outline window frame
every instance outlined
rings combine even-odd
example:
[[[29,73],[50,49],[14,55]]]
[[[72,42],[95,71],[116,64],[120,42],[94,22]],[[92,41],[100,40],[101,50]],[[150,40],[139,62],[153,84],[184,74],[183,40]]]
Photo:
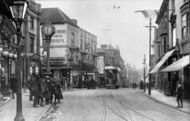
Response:
[[[34,17],[30,16],[30,29],[33,30],[34,30],[34,25],[35,27],[34,22],[35,22]]]
[[[30,37],[29,50],[30,53],[34,53],[35,52],[34,48],[35,44],[35,36],[31,35],[30,35],[29,39]]]
[[[188,22],[187,24],[188,20],[188,13],[184,13],[183,15],[182,13],[181,20],[181,32],[182,40],[183,40],[188,37]],[[185,19],[183,21],[183,16]],[[185,16],[186,17],[184,17],[184,16]]]

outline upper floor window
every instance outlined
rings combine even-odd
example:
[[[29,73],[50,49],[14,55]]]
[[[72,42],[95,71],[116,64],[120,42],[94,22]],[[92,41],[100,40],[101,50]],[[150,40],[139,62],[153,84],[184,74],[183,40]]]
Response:
[[[175,11],[175,0],[172,0],[172,11]]]
[[[167,51],[167,41],[165,36],[163,37],[163,41],[164,53],[168,52]]]
[[[34,30],[32,29],[34,29],[34,18],[32,17],[30,17],[30,29]]]
[[[34,51],[34,37],[32,36],[30,36],[30,46],[29,44],[30,48],[30,52],[33,53]]]
[[[158,43],[158,57],[162,56],[161,55],[161,45],[162,44]]]
[[[187,2],[189,0],[183,0],[183,2]]]
[[[83,50],[83,39],[81,39],[80,42],[80,49]]]
[[[187,31],[187,13],[183,15],[182,16],[181,22],[182,28],[182,39],[186,38],[188,36]]]
[[[176,45],[176,27],[174,25],[172,28],[172,47],[175,47]]]
[[[75,45],[75,35],[72,31],[71,36],[71,46],[74,47]]]

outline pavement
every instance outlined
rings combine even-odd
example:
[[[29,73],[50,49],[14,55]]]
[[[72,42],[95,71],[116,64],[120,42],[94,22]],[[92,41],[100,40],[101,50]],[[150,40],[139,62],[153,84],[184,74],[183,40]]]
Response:
[[[155,89],[151,90],[151,95],[148,95],[148,90],[145,91],[147,92],[144,92],[145,95],[154,100],[164,104],[171,107],[181,111],[185,113],[186,113],[190,114],[190,100],[188,99],[184,99],[183,102],[183,108],[177,108],[177,104],[176,97],[174,96],[168,96],[163,94],[165,93],[159,90],[153,90]]]
[[[25,120],[26,121],[39,121],[42,116],[50,109],[52,105],[46,105],[43,107],[38,106],[34,108],[33,105],[33,101],[29,101],[29,92],[27,91],[23,91],[22,96],[22,102],[23,116]],[[14,121],[14,119],[16,115],[16,99],[17,98],[13,99],[10,97],[3,97],[1,93],[0,95],[0,115],[1,119],[0,120],[3,121]]]

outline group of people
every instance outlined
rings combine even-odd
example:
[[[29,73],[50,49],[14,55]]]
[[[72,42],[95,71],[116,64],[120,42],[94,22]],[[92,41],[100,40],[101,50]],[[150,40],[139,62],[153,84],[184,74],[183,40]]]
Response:
[[[33,99],[33,107],[36,107],[36,105],[44,106],[44,104],[56,103],[60,103],[60,100],[63,99],[62,90],[61,92],[61,87],[62,87],[59,79],[53,78],[49,76],[44,76],[46,77],[40,76],[31,76],[33,77],[29,77],[27,82],[26,85],[30,92],[29,100],[32,101]]]

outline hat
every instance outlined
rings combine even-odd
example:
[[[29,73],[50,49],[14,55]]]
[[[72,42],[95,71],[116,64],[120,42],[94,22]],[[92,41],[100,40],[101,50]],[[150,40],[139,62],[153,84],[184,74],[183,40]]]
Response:
[[[175,82],[178,84],[181,84],[181,82],[179,81]]]

